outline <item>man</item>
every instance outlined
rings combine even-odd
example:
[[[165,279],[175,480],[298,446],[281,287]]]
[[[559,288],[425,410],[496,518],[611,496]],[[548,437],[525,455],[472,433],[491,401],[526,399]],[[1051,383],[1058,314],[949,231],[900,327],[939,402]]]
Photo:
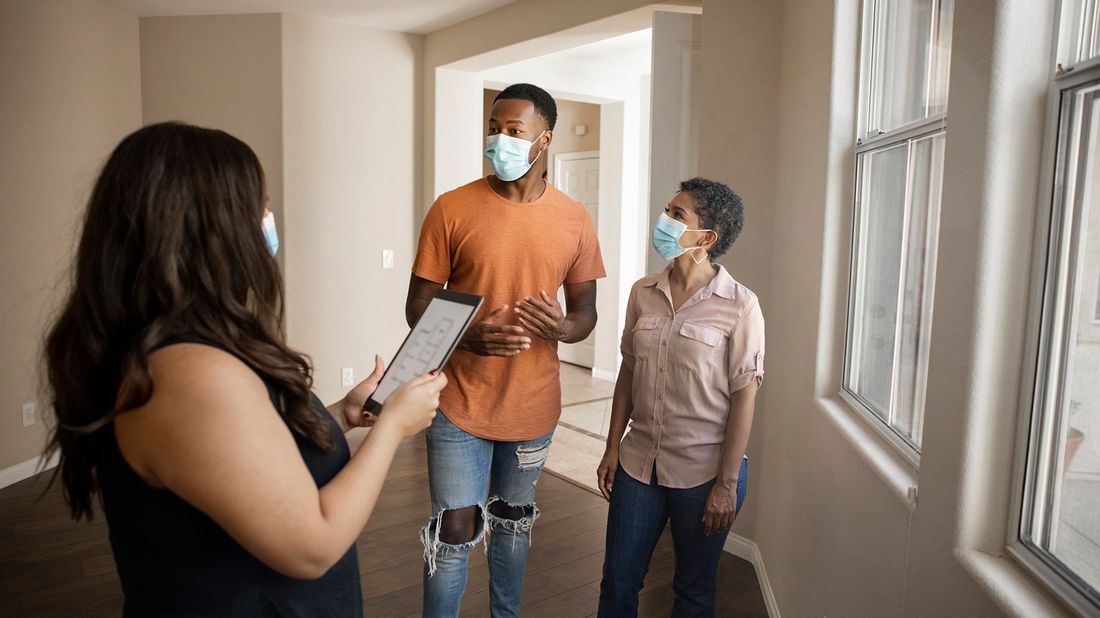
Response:
[[[606,276],[594,227],[585,208],[544,181],[548,150],[557,116],[556,104],[548,92],[529,84],[514,84],[497,95],[490,116],[485,152],[495,173],[439,196],[424,220],[408,295],[405,314],[411,326],[420,317],[435,291],[442,287],[485,296],[485,313],[473,327],[445,369],[450,384],[441,395],[440,412],[427,433],[432,516],[421,535],[425,546],[424,616],[457,616],[466,584],[469,551],[487,535],[492,616],[518,616],[532,525],[540,514],[533,498],[561,409],[557,344],[583,341],[596,325],[596,279]],[[564,284],[566,311],[556,301],[557,289]]]

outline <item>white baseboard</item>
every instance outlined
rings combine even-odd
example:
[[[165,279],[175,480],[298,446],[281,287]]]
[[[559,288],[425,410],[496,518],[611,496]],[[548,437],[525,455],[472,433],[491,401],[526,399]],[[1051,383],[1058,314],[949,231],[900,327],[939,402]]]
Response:
[[[770,618],[780,618],[779,610],[767,576],[761,552],[755,542],[740,536],[731,533],[726,539],[724,550],[753,564],[757,576],[768,613]]]
[[[59,461],[59,453],[55,452],[49,459],[44,461],[39,457],[20,463],[0,471],[0,489],[7,487],[31,477],[40,472],[51,469],[57,466]]]
[[[596,379],[612,382],[616,382],[616,376],[614,371],[603,370],[592,368],[592,377]]]

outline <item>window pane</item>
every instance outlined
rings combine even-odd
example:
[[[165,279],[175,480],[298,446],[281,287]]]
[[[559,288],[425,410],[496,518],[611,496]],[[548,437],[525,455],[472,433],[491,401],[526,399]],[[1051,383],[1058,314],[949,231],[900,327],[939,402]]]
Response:
[[[1023,538],[1053,559],[1058,568],[1070,571],[1086,588],[1100,589],[1100,378],[1100,324],[1094,324],[1097,282],[1100,277],[1100,183],[1100,158],[1095,151],[1100,142],[1100,87],[1091,84],[1066,97],[1069,124],[1061,134],[1059,175],[1063,179],[1061,203],[1055,203],[1055,227],[1051,235],[1053,256],[1048,274],[1048,305],[1042,327],[1044,343],[1034,428],[1038,436],[1029,455],[1032,473],[1028,482],[1033,512],[1024,518]]]
[[[859,171],[851,307],[849,319],[845,387],[910,445],[920,447],[932,306],[944,144],[943,131],[862,154],[858,161]]]
[[[1068,413],[1058,429],[1059,450],[1063,452],[1064,479],[1056,488],[1054,504],[1055,523],[1048,546],[1052,552],[1093,586],[1100,588],[1100,447],[1100,361],[1100,329],[1091,324],[1089,303],[1085,293],[1076,293],[1080,283],[1097,281],[1100,271],[1097,251],[1100,247],[1100,210],[1096,168],[1100,161],[1093,151],[1099,141],[1097,118],[1100,106],[1096,100],[1091,100],[1087,105],[1086,147],[1082,149],[1082,165],[1078,168],[1083,178],[1078,180],[1080,201],[1074,233],[1079,246],[1074,260],[1077,276],[1069,280],[1065,294],[1070,313],[1070,323],[1066,332],[1068,341],[1063,406]]]
[[[1065,0],[1062,5],[1061,23],[1059,29],[1059,42],[1058,63],[1069,66],[1100,56],[1100,3],[1096,0]]]
[[[943,132],[912,141],[909,167],[911,208],[908,219],[907,248],[904,266],[902,315],[899,334],[898,373],[894,426],[911,444],[920,445],[926,380],[927,361],[930,339],[941,186],[945,138]]]
[[[1093,317],[1093,321],[1100,323],[1100,282],[1093,282],[1097,284],[1096,291],[1094,292],[1094,296],[1096,300]]]
[[[855,285],[849,328],[850,333],[848,387],[877,415],[885,421],[889,419],[893,375],[903,226],[906,196],[906,179],[908,163],[908,145],[902,144],[863,154],[858,159],[860,183],[857,201],[857,218],[854,279]]]
[[[866,2],[865,45],[870,44],[869,55],[863,56],[870,66],[863,66],[865,118],[862,135],[872,136],[946,112],[953,0],[878,0]]]

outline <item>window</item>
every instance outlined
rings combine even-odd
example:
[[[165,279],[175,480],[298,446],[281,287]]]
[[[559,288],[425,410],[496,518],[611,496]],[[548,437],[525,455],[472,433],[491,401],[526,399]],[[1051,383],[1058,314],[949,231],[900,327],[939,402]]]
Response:
[[[855,150],[856,180],[848,312],[843,385],[846,398],[906,453],[916,458],[920,448],[936,257],[947,106],[947,92],[953,0],[866,0],[863,7],[860,79],[860,110]]]
[[[1057,76],[1052,84],[1050,100],[1057,108],[1051,200],[1040,208],[1049,216],[1041,308],[1037,313],[1039,342],[1027,437],[1027,451],[1017,539],[1010,544],[1010,552],[1082,613],[1095,613],[1100,607],[1100,368],[1100,327],[1095,322],[1100,313],[1097,296],[1100,285],[1100,94],[1100,39],[1100,3],[1096,0],[1063,1],[1058,47]]]
[[[1094,295],[1096,299],[1092,321],[1095,323],[1100,323],[1100,282],[1098,282],[1097,291]]]

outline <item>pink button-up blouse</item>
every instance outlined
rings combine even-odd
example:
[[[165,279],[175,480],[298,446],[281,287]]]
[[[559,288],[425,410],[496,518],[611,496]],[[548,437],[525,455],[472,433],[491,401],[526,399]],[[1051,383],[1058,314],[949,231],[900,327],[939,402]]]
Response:
[[[620,445],[619,464],[627,474],[644,483],[649,483],[655,464],[659,485],[675,488],[693,488],[715,478],[723,446],[731,394],[764,376],[765,324],[755,293],[733,279],[720,264],[713,279],[674,311],[669,285],[670,266],[660,273],[640,279],[631,290],[621,345],[624,367],[633,371],[631,425]]]

